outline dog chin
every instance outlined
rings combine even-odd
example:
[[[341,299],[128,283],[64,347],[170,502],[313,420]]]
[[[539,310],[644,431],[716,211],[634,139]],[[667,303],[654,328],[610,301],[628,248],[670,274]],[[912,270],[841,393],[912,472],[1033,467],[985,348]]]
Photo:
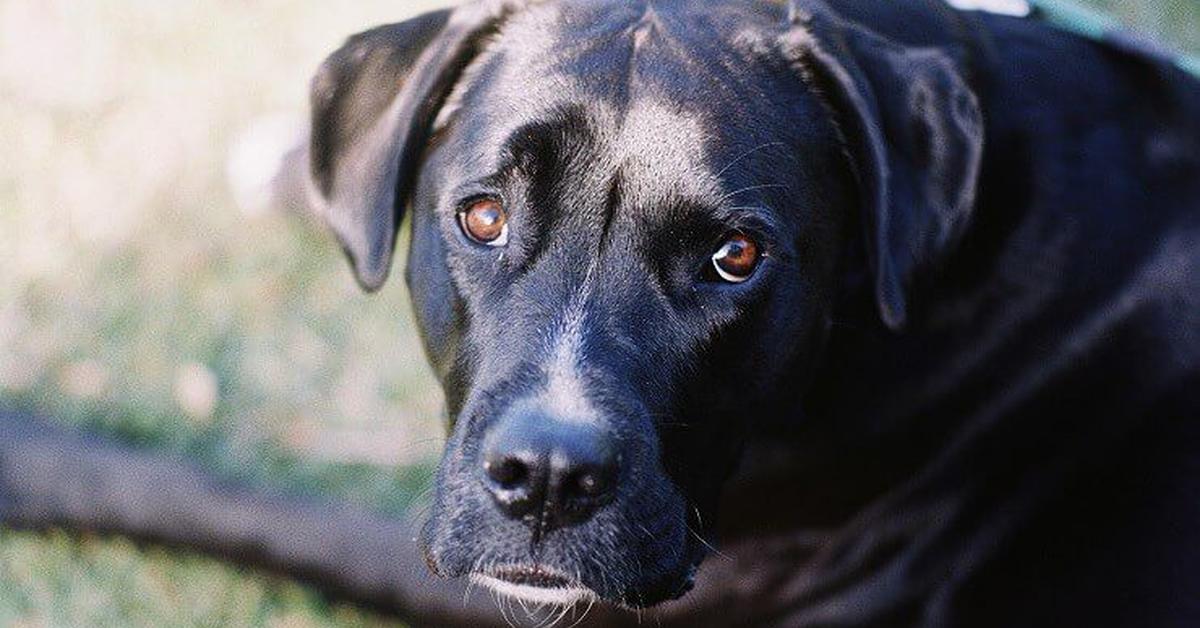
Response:
[[[566,607],[585,602],[592,602],[598,599],[596,593],[589,589],[578,585],[566,584],[559,586],[542,586],[515,583],[487,574],[477,573],[471,575],[471,580],[474,584],[485,587],[502,597],[521,603],[547,607]]]

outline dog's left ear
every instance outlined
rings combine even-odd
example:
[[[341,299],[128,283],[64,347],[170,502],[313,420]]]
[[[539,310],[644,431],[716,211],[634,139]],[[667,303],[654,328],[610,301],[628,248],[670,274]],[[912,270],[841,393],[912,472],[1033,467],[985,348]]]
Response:
[[[847,143],[863,193],[863,223],[866,230],[868,258],[874,274],[875,294],[883,321],[893,330],[905,326],[908,309],[908,291],[914,272],[937,262],[960,237],[972,214],[983,148],[983,119],[977,100],[953,61],[940,50],[903,47],[836,15],[822,0],[791,0],[789,41],[831,107]]]
[[[417,175],[436,116],[467,65],[474,59],[485,40],[507,14],[521,7],[523,0],[480,0],[455,10],[435,11],[402,23],[383,26],[355,35],[325,61],[311,83],[310,167],[321,210],[353,264],[358,283],[368,292],[381,288],[389,273],[397,229]]]

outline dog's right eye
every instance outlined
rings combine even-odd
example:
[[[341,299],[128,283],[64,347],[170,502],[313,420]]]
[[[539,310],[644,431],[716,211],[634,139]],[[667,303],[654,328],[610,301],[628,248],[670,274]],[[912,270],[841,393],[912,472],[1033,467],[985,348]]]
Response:
[[[494,199],[481,199],[470,204],[458,214],[459,225],[464,234],[475,243],[493,247],[500,247],[506,245],[508,241],[508,234],[507,215],[501,203]]]

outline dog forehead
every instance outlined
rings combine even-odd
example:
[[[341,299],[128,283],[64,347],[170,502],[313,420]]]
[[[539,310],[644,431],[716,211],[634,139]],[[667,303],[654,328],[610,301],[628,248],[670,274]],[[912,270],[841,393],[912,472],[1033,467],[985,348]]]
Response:
[[[465,73],[442,112],[438,126],[443,127],[458,115],[470,118],[466,144],[478,152],[498,149],[520,132],[570,111],[584,114],[575,118],[589,135],[604,170],[621,169],[622,181],[631,192],[708,195],[719,188],[706,148],[715,142],[729,145],[733,112],[744,112],[748,105],[734,96],[744,92],[727,83],[729,76],[720,72],[689,72],[688,68],[711,65],[712,44],[686,41],[664,24],[670,20],[657,18],[632,3],[584,3],[595,14],[581,15],[568,12],[579,8],[579,3],[545,3],[511,18]],[[480,154],[482,169],[502,156]]]
[[[714,195],[721,185],[710,166],[706,147],[710,138],[709,125],[713,122],[701,113],[685,110],[671,103],[648,96],[633,102],[622,117],[603,109],[599,124],[607,126],[614,137],[607,149],[610,158],[620,167],[626,194],[644,199],[663,194],[697,198]]]

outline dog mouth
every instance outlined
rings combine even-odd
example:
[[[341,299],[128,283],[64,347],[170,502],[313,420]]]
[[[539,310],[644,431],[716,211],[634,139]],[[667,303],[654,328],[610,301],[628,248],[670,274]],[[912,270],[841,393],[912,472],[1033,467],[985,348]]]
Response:
[[[509,566],[472,574],[471,579],[473,583],[487,588],[501,596],[532,604],[548,606],[567,606],[596,599],[595,592],[563,574],[557,571],[541,566]]]

